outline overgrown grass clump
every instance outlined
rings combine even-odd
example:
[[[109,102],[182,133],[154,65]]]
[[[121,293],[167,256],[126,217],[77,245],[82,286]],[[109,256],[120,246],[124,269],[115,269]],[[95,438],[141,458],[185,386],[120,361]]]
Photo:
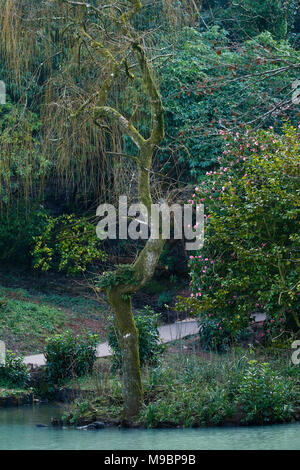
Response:
[[[213,354],[208,358],[186,357],[179,357],[173,358],[171,364],[149,371],[149,377],[145,385],[148,397],[148,402],[142,411],[141,421],[149,427],[172,426],[186,426],[221,425],[226,423],[239,424],[266,424],[291,420],[299,397],[295,377],[291,375],[287,365],[275,361],[271,364],[257,361],[246,354],[235,357],[231,354],[220,356]]]

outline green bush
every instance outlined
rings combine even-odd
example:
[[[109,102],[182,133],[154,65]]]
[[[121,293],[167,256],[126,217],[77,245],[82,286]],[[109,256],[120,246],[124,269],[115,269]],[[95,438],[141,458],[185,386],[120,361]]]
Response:
[[[71,275],[74,275],[86,271],[88,265],[97,260],[102,260],[106,259],[106,255],[101,249],[101,241],[97,238],[95,226],[86,217],[78,218],[74,215],[68,215],[64,215],[56,218],[48,216],[46,222],[46,226],[43,232],[34,239],[35,244],[32,252],[34,268],[46,271],[53,269],[59,271],[63,271]]]
[[[59,384],[69,378],[78,377],[92,372],[93,367],[96,359],[96,348],[98,341],[98,335],[95,334],[79,335],[74,336],[72,332],[66,331],[65,333],[48,338],[46,345],[45,358],[46,356],[47,373],[49,382],[53,384]]]
[[[31,204],[27,207],[25,203],[19,203],[17,211],[15,207],[8,207],[6,211],[0,211],[0,259],[7,263],[15,262],[30,265],[41,271],[55,270],[65,272],[71,276],[86,271],[87,267],[93,262],[106,259],[106,255],[101,248],[101,241],[97,238],[95,226],[85,217],[80,218],[73,215],[65,214],[59,217],[52,217],[44,207]]]
[[[202,348],[206,351],[213,351],[224,352],[228,351],[233,343],[247,338],[250,334],[249,330],[245,329],[241,330],[237,332],[233,335],[232,330],[220,319],[216,318],[200,317],[198,322],[200,327],[199,331],[201,344]]]
[[[240,405],[245,415],[242,422],[249,424],[264,424],[269,423],[280,422],[292,419],[293,408],[291,404],[291,398],[292,392],[289,382],[280,377],[276,371],[274,371],[268,363],[260,363],[255,360],[251,360],[242,380],[236,398],[237,403]]]
[[[30,379],[30,375],[28,367],[24,364],[23,359],[15,354],[8,350],[7,349],[5,364],[0,364],[0,384],[6,386],[11,387],[15,386],[20,387],[26,387],[28,384]]]
[[[154,366],[158,364],[160,356],[166,348],[163,345],[159,343],[159,335],[158,326],[159,314],[155,314],[149,307],[145,307],[145,312],[141,312],[135,315],[135,321],[139,334],[139,347],[140,361],[141,365],[149,364]],[[110,346],[113,351],[114,369],[120,368],[122,363],[122,356],[119,344],[116,322],[113,319],[108,331],[108,341]]]
[[[299,170],[300,166],[299,151],[299,130],[286,124],[283,130],[283,135],[277,135],[271,128],[267,131],[248,132],[243,135],[223,132],[226,144],[226,154],[221,158],[219,171],[207,172],[207,181],[195,190],[193,201],[205,205],[205,241],[201,252],[190,255],[191,296],[178,304],[178,308],[186,306],[195,314],[217,319],[223,317],[223,327],[230,329],[233,336],[249,325],[250,315],[256,312],[265,312],[267,319],[264,325],[263,339],[270,341],[279,336],[286,339],[292,331],[297,332],[300,326],[299,313],[299,297],[297,290],[299,275],[298,255],[299,251]]]

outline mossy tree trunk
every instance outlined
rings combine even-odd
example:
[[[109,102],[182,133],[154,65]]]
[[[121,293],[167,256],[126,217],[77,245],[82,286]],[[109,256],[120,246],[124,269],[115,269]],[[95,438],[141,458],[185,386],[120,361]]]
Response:
[[[132,308],[131,296],[124,298],[122,294],[118,288],[113,288],[108,291],[108,300],[115,314],[118,331],[118,338],[122,354],[123,379],[124,385],[124,408],[125,416],[128,420],[137,416],[141,407],[143,400],[143,394],[141,376],[138,340],[138,331],[135,324]]]
[[[132,283],[120,284],[107,289],[107,294],[108,300],[115,315],[118,331],[118,337],[122,355],[123,380],[124,384],[124,403],[125,419],[131,420],[137,417],[141,408],[143,401],[143,389],[142,385],[139,352],[138,333],[135,323],[132,307],[132,295],[143,287],[152,276],[154,272],[164,245],[165,240],[161,239],[153,240],[149,239],[144,247],[133,266],[133,276]]]

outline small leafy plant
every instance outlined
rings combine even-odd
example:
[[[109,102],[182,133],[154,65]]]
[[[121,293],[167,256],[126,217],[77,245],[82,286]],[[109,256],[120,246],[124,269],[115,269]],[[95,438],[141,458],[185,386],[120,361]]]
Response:
[[[292,416],[293,409],[291,405],[291,396],[292,392],[289,383],[279,376],[277,372],[273,370],[269,363],[260,363],[256,360],[251,360],[241,381],[236,400],[242,408],[245,415],[242,421],[247,424],[265,424],[290,420]]]
[[[42,234],[35,238],[35,245],[32,252],[34,268],[44,271],[52,269],[65,272],[70,275],[75,275],[86,271],[88,265],[96,261],[102,260],[106,260],[106,255],[101,249],[101,243],[96,234],[94,225],[86,218],[78,218],[74,215],[68,215],[55,218],[47,215],[47,224],[45,229]]]
[[[5,386],[12,387],[16,386],[19,387],[25,387],[28,385],[30,378],[30,373],[28,367],[24,363],[22,358],[17,356],[16,354],[8,350],[7,349],[5,364],[0,364],[0,383]]]

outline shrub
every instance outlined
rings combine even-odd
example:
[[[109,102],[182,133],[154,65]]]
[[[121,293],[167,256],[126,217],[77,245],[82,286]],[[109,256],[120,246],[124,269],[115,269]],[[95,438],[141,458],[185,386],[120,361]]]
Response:
[[[48,377],[49,382],[53,384],[58,384],[69,378],[82,376],[86,374],[91,373],[96,359],[96,348],[98,341],[98,335],[95,334],[79,335],[74,336],[72,332],[68,331],[64,333],[47,339],[45,358],[46,356]]]
[[[159,357],[165,349],[163,345],[159,343],[159,335],[158,326],[159,314],[155,314],[149,307],[145,307],[145,312],[141,312],[135,315],[135,321],[139,334],[139,347],[140,361],[141,365],[149,364],[154,366],[158,364],[159,360]],[[119,344],[116,322],[113,320],[108,331],[108,341],[110,346],[113,351],[114,363],[114,369],[121,367],[122,361],[122,356]]]
[[[86,271],[88,265],[97,260],[104,260],[106,257],[105,253],[100,249],[101,243],[96,234],[95,226],[89,222],[87,218],[78,218],[74,215],[65,215],[55,218],[48,215],[47,224],[43,233],[35,238],[35,245],[32,251],[34,268],[46,271],[53,269],[73,275]]]
[[[262,424],[274,422],[280,422],[291,419],[293,410],[291,403],[291,389],[289,383],[279,376],[277,372],[273,370],[269,363],[260,363],[255,360],[251,360],[243,377],[237,394],[236,399],[245,414],[242,422],[249,424]]]
[[[15,354],[8,350],[7,349],[5,364],[0,364],[0,384],[11,387],[15,386],[20,387],[24,387],[28,385],[30,379],[30,375],[28,367],[24,364],[23,359]]]
[[[250,334],[248,330],[244,329],[237,332],[233,332],[230,327],[226,326],[226,324],[222,319],[214,318],[200,317],[198,322],[200,327],[199,331],[201,343],[202,348],[207,351],[213,351],[224,352],[228,351],[233,343],[247,338]]]
[[[189,260],[192,292],[190,298],[181,302],[178,306],[187,305],[194,314],[211,315],[212,318],[224,318],[224,323],[234,334],[249,324],[250,314],[259,311],[265,311],[267,318],[265,325],[264,338],[271,339],[279,335],[289,334],[291,330],[297,331],[300,327],[299,314],[299,296],[296,291],[299,274],[298,252],[299,248],[299,195],[298,180],[300,163],[299,154],[299,132],[293,127],[284,125],[284,135],[278,136],[273,130],[254,132],[246,132],[244,136],[223,133],[228,145],[218,171],[207,173],[207,181],[194,193],[194,201],[204,203],[206,224],[204,248],[201,252],[191,256]]]

